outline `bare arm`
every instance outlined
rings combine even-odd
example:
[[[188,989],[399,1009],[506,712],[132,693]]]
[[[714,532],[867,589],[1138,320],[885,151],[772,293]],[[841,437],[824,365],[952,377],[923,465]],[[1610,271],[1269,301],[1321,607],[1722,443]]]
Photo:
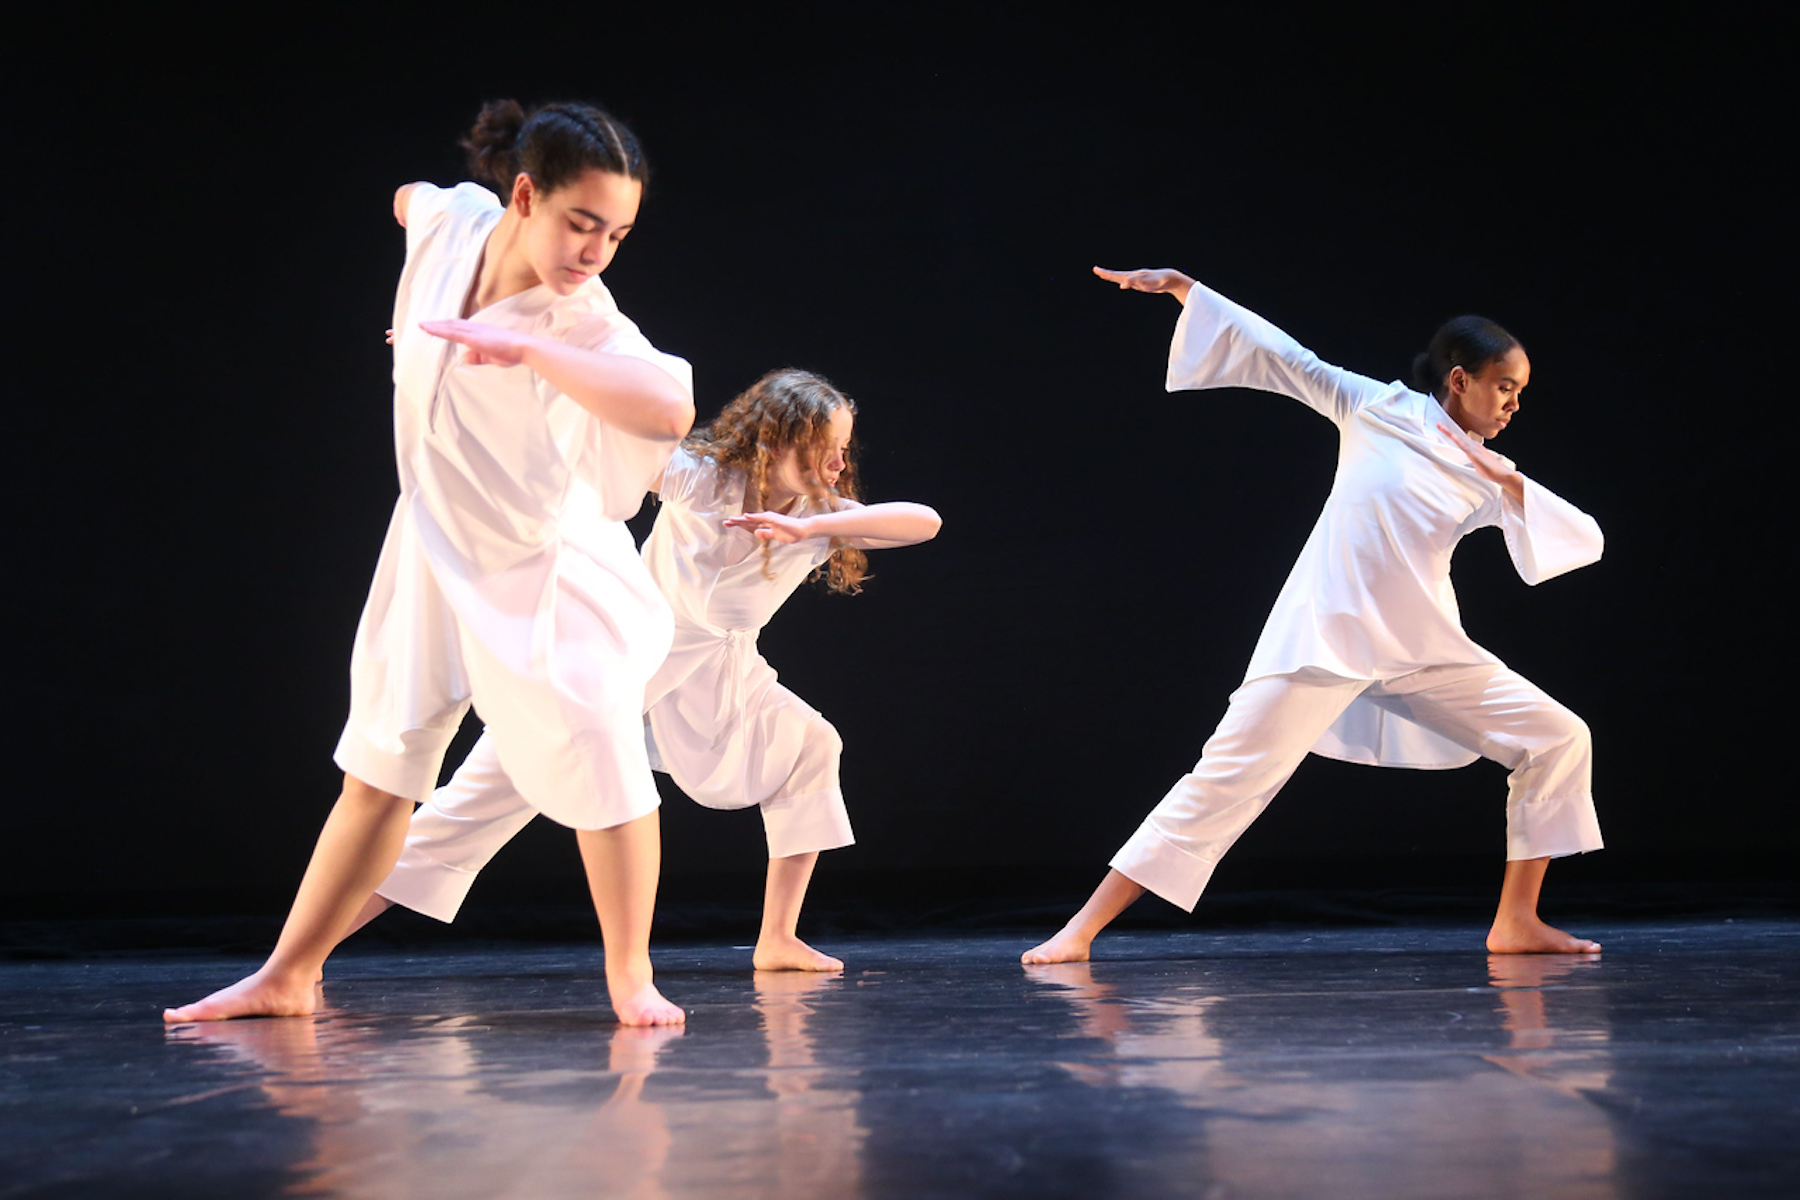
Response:
[[[749,529],[759,538],[787,544],[814,538],[834,538],[863,549],[891,548],[921,543],[935,537],[941,526],[941,519],[936,511],[925,505],[908,502],[886,502],[798,518],[771,512],[752,513],[726,519],[726,526]]]
[[[420,323],[426,332],[467,346],[465,362],[476,365],[524,365],[607,424],[635,436],[652,440],[675,441],[685,436],[694,422],[695,408],[685,389],[669,374],[653,364],[627,355],[599,353],[552,340],[469,320],[439,320]]]
[[[1166,293],[1172,295],[1185,306],[1188,294],[1195,281],[1177,270],[1165,268],[1124,271],[1103,268],[1095,266],[1092,271],[1100,278],[1116,284],[1123,290],[1136,290],[1149,293]]]

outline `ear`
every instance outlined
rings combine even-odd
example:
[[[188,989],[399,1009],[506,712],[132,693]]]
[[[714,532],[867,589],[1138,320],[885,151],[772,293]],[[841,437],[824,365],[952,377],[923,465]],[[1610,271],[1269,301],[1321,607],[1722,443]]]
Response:
[[[1469,385],[1471,378],[1462,366],[1453,366],[1446,378],[1446,384],[1451,393],[1459,395],[1466,391]]]
[[[535,197],[534,185],[530,175],[521,171],[516,177],[513,186],[510,206],[514,209],[521,218],[531,216],[531,207]]]

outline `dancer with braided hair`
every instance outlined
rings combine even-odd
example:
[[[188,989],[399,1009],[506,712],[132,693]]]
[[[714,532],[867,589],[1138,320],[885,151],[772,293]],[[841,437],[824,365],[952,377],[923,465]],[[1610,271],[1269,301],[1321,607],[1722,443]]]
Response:
[[[493,752],[528,805],[575,829],[605,943],[608,997],[624,1025],[678,1024],[686,1016],[654,987],[648,944],[659,866],[658,801],[641,733],[642,689],[668,648],[672,620],[624,525],[693,422],[691,373],[686,362],[655,350],[598,280],[636,220],[646,173],[641,147],[623,123],[587,104],[549,104],[528,113],[509,100],[487,105],[465,144],[475,173],[507,199],[469,182],[447,190],[417,182],[396,192],[393,215],[406,230],[407,252],[393,315],[395,426],[400,492],[354,645],[350,717],[336,751],[345,786],[323,829],[275,949],[257,973],[196,1003],[164,1012],[168,1022],[311,1014],[322,963],[399,857],[414,804],[430,796],[446,749],[472,702],[486,722]]]

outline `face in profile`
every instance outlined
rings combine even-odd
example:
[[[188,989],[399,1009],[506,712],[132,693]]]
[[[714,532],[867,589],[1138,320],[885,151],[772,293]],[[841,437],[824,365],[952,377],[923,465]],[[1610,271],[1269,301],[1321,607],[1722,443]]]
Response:
[[[1530,363],[1522,347],[1514,346],[1504,355],[1490,362],[1473,375],[1459,367],[1454,367],[1446,379],[1448,392],[1444,406],[1447,414],[1466,430],[1483,438],[1491,438],[1506,428],[1520,408],[1520,395],[1529,381]]]
[[[841,405],[833,409],[820,442],[812,447],[790,446],[777,457],[773,466],[771,483],[783,493],[814,495],[834,489],[847,464],[846,456],[853,432],[854,417],[847,407]]]

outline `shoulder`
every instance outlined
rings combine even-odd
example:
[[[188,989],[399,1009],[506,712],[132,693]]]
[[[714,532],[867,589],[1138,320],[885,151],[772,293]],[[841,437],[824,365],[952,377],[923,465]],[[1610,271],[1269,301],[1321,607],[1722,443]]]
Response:
[[[659,494],[662,501],[688,508],[712,509],[718,506],[718,495],[727,478],[734,473],[722,467],[713,459],[682,444],[674,450],[663,475],[663,486]]]
[[[692,367],[684,358],[659,350],[619,308],[608,289],[596,278],[590,280],[571,296],[559,300],[547,335],[581,349],[638,358],[656,365],[675,379],[691,397],[693,393]]]
[[[498,217],[502,207],[493,193],[481,185],[465,182],[447,189],[425,182],[416,182],[399,188],[395,197],[395,214],[405,228],[409,252],[426,243],[449,239],[449,245],[459,244],[459,236],[476,232]]]
[[[451,188],[442,188],[428,182],[419,181],[403,185],[396,192],[395,203],[397,211],[404,205],[405,223],[409,228],[445,216],[474,217],[501,210],[500,202],[491,191],[481,185],[470,182],[460,183]]]

